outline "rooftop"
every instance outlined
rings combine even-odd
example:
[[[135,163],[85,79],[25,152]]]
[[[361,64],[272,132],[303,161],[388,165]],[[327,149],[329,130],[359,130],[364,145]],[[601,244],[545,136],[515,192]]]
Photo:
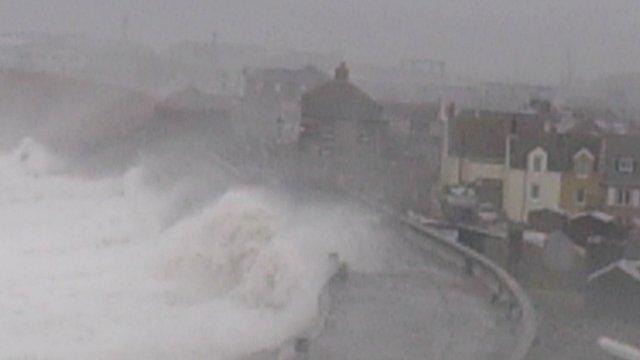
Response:
[[[547,154],[547,168],[549,171],[562,172],[573,168],[574,156],[585,148],[595,159],[594,167],[598,165],[600,150],[600,140],[596,137],[586,135],[572,134],[559,134],[549,133],[538,136],[512,138],[511,143],[511,151],[510,166],[513,168],[522,169],[526,169],[528,155],[533,149],[542,148]]]
[[[628,260],[624,259],[613,263],[595,272],[588,276],[588,281],[590,282],[596,279],[613,270],[619,269],[631,277],[640,282],[640,260]]]

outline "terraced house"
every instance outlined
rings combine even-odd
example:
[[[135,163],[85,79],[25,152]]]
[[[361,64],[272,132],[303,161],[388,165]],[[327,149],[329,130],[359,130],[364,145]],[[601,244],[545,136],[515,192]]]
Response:
[[[441,165],[441,185],[445,186],[466,184],[475,186],[486,200],[501,208],[503,200],[504,181],[506,177],[506,168],[507,140],[509,136],[515,136],[523,138],[538,137],[544,132],[545,124],[545,119],[535,113],[464,110],[456,116],[445,123],[445,135],[443,141],[443,145]]]
[[[604,208],[609,212],[616,215],[625,220],[629,221],[640,218],[640,137],[620,135],[622,136],[608,136],[603,139],[602,154],[603,162],[601,172],[603,177],[602,184],[606,191],[606,201]]]
[[[604,195],[601,185],[601,175],[598,171],[600,146],[599,138],[580,135],[564,135],[551,132],[538,137],[525,138],[514,136],[510,137],[507,158],[508,167],[505,178],[504,211],[509,219],[526,222],[531,211],[545,209],[551,209],[571,215],[600,208]]]
[[[576,133],[559,134],[554,128],[553,118],[542,112],[530,112],[512,113],[465,111],[448,122],[441,168],[441,185],[468,185],[475,188],[480,201],[489,201],[502,210],[508,219],[520,222],[527,222],[530,211],[548,209],[574,216],[583,212],[602,209],[607,195],[603,184],[606,177],[601,169],[602,147],[602,138],[588,134]],[[640,204],[640,182],[637,196]]]

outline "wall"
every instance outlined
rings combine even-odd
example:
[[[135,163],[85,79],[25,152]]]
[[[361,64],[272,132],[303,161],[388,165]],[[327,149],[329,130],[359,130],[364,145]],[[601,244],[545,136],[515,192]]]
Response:
[[[440,181],[442,186],[446,186],[458,184],[459,175],[459,158],[455,157],[443,156],[441,162],[440,177]]]
[[[560,205],[562,209],[573,215],[588,210],[592,210],[600,208],[604,203],[606,196],[606,189],[600,186],[600,182],[601,176],[593,171],[587,178],[577,176],[574,170],[563,174],[562,179],[562,183],[561,200]],[[581,205],[576,202],[576,193],[579,188],[585,189],[586,195],[585,205]]]
[[[548,208],[551,209],[560,209],[562,177],[560,173],[552,172],[533,173],[518,169],[510,169],[506,171],[504,191],[504,209],[509,219],[516,221],[526,221],[528,216],[528,211]],[[537,201],[529,198],[529,189],[534,182],[540,185],[540,197]]]
[[[441,165],[441,181],[442,185],[452,185],[459,184],[459,178],[460,169],[462,172],[462,183],[470,183],[480,179],[490,179],[503,180],[505,172],[505,168],[503,164],[499,163],[481,163],[466,159],[461,160],[457,157],[444,156]],[[462,161],[462,165],[460,165],[460,161]]]
[[[463,177],[463,181],[468,183],[473,182],[478,179],[490,179],[503,180],[504,176],[504,172],[505,168],[503,164],[499,163],[483,163],[475,162],[468,160],[464,160],[462,170]]]
[[[628,221],[634,218],[640,218],[640,188],[619,186],[610,186],[602,185],[603,198],[602,202],[604,210],[608,213]],[[618,188],[624,188],[630,190],[631,194],[630,204],[625,206],[620,205],[616,205],[614,200],[616,195],[614,189]]]

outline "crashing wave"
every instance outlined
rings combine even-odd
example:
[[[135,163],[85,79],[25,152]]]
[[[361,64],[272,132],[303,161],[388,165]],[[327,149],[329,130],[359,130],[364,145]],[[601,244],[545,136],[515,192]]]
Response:
[[[274,347],[305,328],[316,315],[318,295],[330,272],[327,253],[342,250],[341,256],[357,265],[359,258],[370,257],[362,244],[371,242],[372,234],[363,230],[349,231],[352,227],[367,227],[344,212],[333,209],[294,209],[266,191],[243,189],[228,192],[211,205],[163,230],[161,218],[177,200],[165,188],[161,194],[145,185],[144,169],[133,169],[123,176],[98,180],[67,176],[57,170],[59,161],[42,146],[27,138],[14,152],[0,158],[0,279],[0,301],[3,305],[3,322],[0,326],[0,336],[5,340],[0,351],[0,358],[85,358],[108,359],[171,358],[194,359],[200,358],[235,359],[260,350]]]
[[[161,268],[162,275],[167,279],[182,282],[185,288],[219,296],[228,296],[254,306],[281,307],[287,303],[298,280],[295,274],[296,250],[279,237],[282,233],[282,218],[275,206],[271,206],[263,201],[261,194],[249,191],[235,191],[225,195],[213,206],[194,217],[179,223],[164,236],[164,257]]]

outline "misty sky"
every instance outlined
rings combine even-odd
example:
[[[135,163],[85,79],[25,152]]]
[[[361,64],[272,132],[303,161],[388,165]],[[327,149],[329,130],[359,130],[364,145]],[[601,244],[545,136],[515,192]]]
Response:
[[[20,0],[0,0],[0,31],[45,31],[119,37],[122,20],[126,13],[130,18],[130,36],[133,40],[163,46],[182,39],[208,40],[213,30],[218,31],[220,39],[278,47],[292,47],[313,50],[344,50],[349,60],[394,63],[403,58],[426,57],[445,60],[451,72],[487,79],[532,81],[538,83],[555,83],[565,76],[570,62],[577,76],[587,78],[606,73],[640,71],[640,0],[327,0]]]

